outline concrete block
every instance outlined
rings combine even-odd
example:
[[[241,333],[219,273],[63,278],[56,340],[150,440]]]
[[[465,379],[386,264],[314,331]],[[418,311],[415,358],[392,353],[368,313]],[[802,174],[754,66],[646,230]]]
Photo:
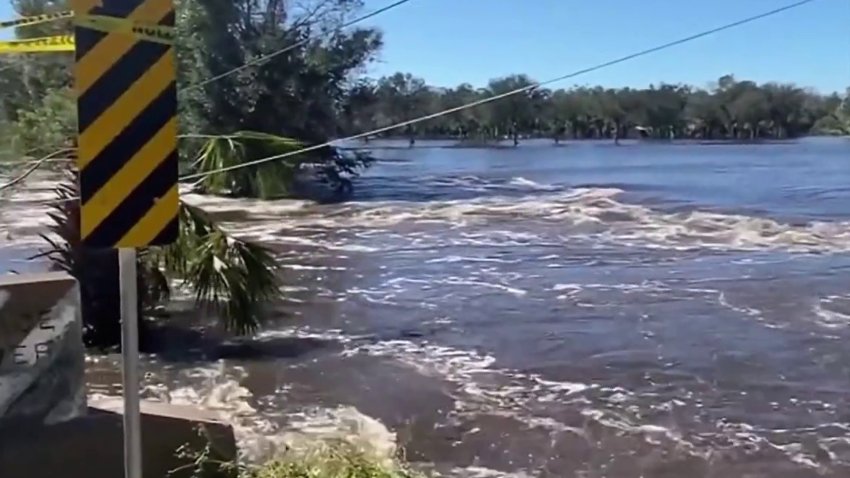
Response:
[[[79,289],[76,280],[63,272],[0,276],[0,421],[17,418],[32,418],[47,424],[58,423],[86,413],[86,399],[84,373],[85,353],[82,338]]]
[[[19,477],[112,478],[123,476],[122,398],[93,401],[86,415],[58,424],[46,426],[28,426],[20,422],[8,428],[0,425],[0,468],[2,476]],[[169,471],[186,464],[174,455],[179,446],[189,443],[197,450],[201,450],[209,440],[218,459],[229,460],[236,458],[237,448],[232,428],[216,414],[193,407],[146,401],[142,401],[142,433],[143,477],[148,478],[165,478]],[[173,476],[180,478],[189,476],[189,469]],[[197,434],[200,427],[205,436]]]

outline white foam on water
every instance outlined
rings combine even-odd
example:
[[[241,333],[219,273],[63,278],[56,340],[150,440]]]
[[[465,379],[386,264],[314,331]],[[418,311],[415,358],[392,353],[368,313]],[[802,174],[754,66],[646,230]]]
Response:
[[[530,474],[524,471],[513,471],[509,472],[497,470],[479,466],[469,466],[467,467],[457,467],[445,472],[439,473],[439,476],[449,478],[533,478],[539,476],[538,474]]]
[[[422,290],[429,290],[434,288],[439,285],[462,286],[474,288],[494,290],[500,292],[505,292],[520,297],[526,295],[529,291],[498,282],[480,280],[456,276],[449,277],[436,277],[424,279],[419,279],[404,277],[395,277],[384,282],[383,287],[389,287],[396,292],[400,292],[404,290],[402,284],[416,284],[420,286]],[[374,294],[385,293],[385,291],[376,290],[368,292]],[[509,278],[506,273],[504,278]]]
[[[526,290],[498,283],[472,280],[456,277],[450,277],[445,279],[433,281],[432,282],[442,283],[447,285],[458,286],[467,286],[493,289],[506,292],[518,296],[523,296],[527,294]]]
[[[529,219],[562,225],[563,229],[571,229],[573,236],[581,236],[628,245],[682,249],[700,248],[738,250],[782,249],[794,252],[841,251],[850,249],[850,222],[813,222],[803,225],[784,224],[767,218],[699,211],[679,213],[664,213],[640,205],[620,203],[614,199],[624,191],[613,188],[577,188],[570,191],[520,197],[489,197],[461,200],[432,201],[423,203],[390,201],[361,203],[353,202],[312,213],[309,205],[302,201],[275,201],[270,204],[217,198],[213,203],[219,205],[231,201],[229,209],[247,214],[250,220],[272,220],[276,229],[267,231],[269,241],[286,229],[328,228],[385,229],[404,223],[429,223],[442,224],[449,229],[462,229],[494,220]],[[501,241],[501,245],[536,243],[541,240],[537,234],[506,231],[488,231],[484,233],[461,231],[460,238],[471,244],[492,245],[499,232],[513,235]],[[572,236],[562,236],[561,241],[569,241]],[[254,230],[246,228],[245,233],[258,233]],[[286,242],[278,236],[277,242]]]
[[[519,260],[508,260],[496,258],[484,257],[477,257],[453,255],[449,255],[447,256],[428,260],[424,262],[429,264],[446,263],[457,263],[474,262],[491,263],[514,264],[520,262]]]
[[[563,403],[579,398],[583,392],[593,389],[596,385],[548,380],[536,374],[494,367],[496,360],[493,356],[469,350],[463,350],[423,342],[419,343],[403,340],[391,340],[351,347],[342,353],[346,356],[361,354],[389,357],[412,368],[422,375],[437,377],[453,384],[458,388],[453,393],[455,400],[455,412],[461,415],[491,414],[509,416],[531,427],[542,427],[559,431],[574,431],[574,428],[547,417],[539,417],[529,412],[530,408],[554,402]]]
[[[403,223],[442,224],[444,232],[492,222],[496,220],[536,220],[559,226],[569,233],[558,238],[562,244],[580,237],[606,242],[645,247],[684,249],[758,250],[773,249],[795,252],[840,252],[850,249],[850,222],[831,222],[815,221],[801,225],[784,224],[767,218],[699,211],[667,213],[636,204],[626,204],[615,200],[623,191],[615,188],[577,188],[567,191],[540,193],[541,185],[523,178],[515,178],[512,182],[535,188],[536,194],[520,197],[492,196],[472,199],[423,202],[353,202],[330,207],[299,200],[264,201],[226,198],[185,193],[183,199],[214,214],[232,213],[238,216],[223,225],[238,234],[275,244],[294,244],[357,252],[373,252],[381,248],[344,241],[331,241],[314,235],[305,237],[304,231],[345,229],[350,230],[388,229]],[[14,243],[41,242],[37,233],[46,231],[48,206],[42,201],[53,199],[49,183],[15,191],[15,201],[4,203],[0,217],[0,236]],[[542,239],[534,234],[513,232],[514,236],[500,245],[538,243]],[[470,243],[492,241],[494,231],[461,238]],[[445,239],[442,234],[429,239]]]
[[[829,468],[815,455],[827,455],[833,463],[850,464],[850,448],[841,446],[850,443],[850,423],[828,423],[813,427],[788,430],[782,429],[762,429],[746,423],[730,422],[720,422],[718,427],[726,438],[735,446],[753,451],[774,450],[780,453],[793,463],[825,475],[829,474]],[[821,437],[817,434],[828,429],[833,429],[844,435],[836,437]]]
[[[558,186],[542,184],[526,178],[522,177],[514,177],[508,183],[513,186],[518,186],[528,188],[535,190],[550,191],[558,189]]]
[[[833,295],[817,300],[812,309],[815,319],[815,323],[820,326],[830,329],[844,329],[850,327],[850,295]]]
[[[153,374],[146,374],[142,394],[143,399],[194,406],[215,412],[233,427],[240,453],[240,460],[247,463],[262,463],[289,449],[296,449],[310,447],[322,442],[343,440],[376,458],[389,461],[397,452],[395,434],[390,431],[379,421],[360,412],[355,407],[314,407],[283,412],[276,410],[266,410],[259,406],[251,392],[239,384],[245,376],[245,369],[221,362],[178,370],[176,379],[170,382],[182,384],[172,387]],[[90,399],[106,396],[99,391],[90,392]],[[105,359],[91,358],[89,363],[102,363]],[[278,394],[285,394],[287,390],[281,389]]]
[[[665,442],[674,445],[678,450],[683,451],[690,455],[706,459],[710,456],[711,450],[701,450],[693,443],[685,439],[679,431],[672,428],[654,424],[639,423],[630,419],[624,414],[618,413],[614,410],[594,408],[586,408],[581,411],[581,415],[592,421],[617,432],[617,435],[634,435],[642,437],[644,441],[652,445],[661,445]]]
[[[257,219],[267,219],[274,220],[290,214],[302,212],[314,203],[309,201],[285,199],[277,200],[239,199],[191,193],[181,192],[181,198],[188,203],[202,208],[211,213],[220,213],[229,212],[246,214]]]

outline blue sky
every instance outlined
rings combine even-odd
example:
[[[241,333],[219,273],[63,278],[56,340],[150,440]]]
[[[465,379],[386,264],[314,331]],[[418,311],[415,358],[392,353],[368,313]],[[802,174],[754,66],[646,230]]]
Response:
[[[490,78],[523,72],[540,81],[556,77],[656,45],[788,4],[791,0],[414,0],[404,5],[377,16],[366,23],[383,29],[386,43],[378,62],[370,67],[369,74],[375,76],[401,71],[415,73],[434,85],[452,86],[465,82],[482,87]],[[850,83],[850,0],[818,0],[813,3],[732,30],[579,77],[552,86],[570,86],[574,84],[602,85],[607,87],[642,86],[662,82],[680,82],[703,86],[729,72],[743,80],[792,82],[824,92],[843,91]],[[7,0],[0,0],[0,19],[15,18]],[[366,0],[366,12],[389,4],[392,0]],[[0,37],[8,38],[9,30],[0,33]]]
[[[384,30],[385,46],[378,63],[371,68],[370,74],[379,75],[402,71],[414,73],[434,85],[453,86],[464,81],[482,87],[489,78],[525,72],[537,80],[546,80],[647,48],[794,2],[791,0],[415,0],[373,18],[371,24]],[[850,0],[819,0],[810,4],[693,42],[572,79],[552,86],[569,86],[577,83],[610,87],[641,86],[662,82],[681,82],[703,86],[729,72],[743,80],[792,82],[824,92],[842,91],[850,85]],[[367,10],[390,4],[392,0],[366,0]]]

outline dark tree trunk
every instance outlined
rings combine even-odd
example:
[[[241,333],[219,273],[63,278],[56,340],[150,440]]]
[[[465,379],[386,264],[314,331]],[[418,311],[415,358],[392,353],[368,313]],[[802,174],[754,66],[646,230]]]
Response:
[[[109,250],[79,250],[77,257],[80,264],[75,264],[75,275],[80,284],[84,340],[86,347],[101,348],[121,347],[121,317],[120,313],[121,301],[119,278],[118,251],[114,249]],[[142,306],[141,302],[143,294],[139,291],[139,302],[138,307],[140,348],[144,350],[148,346],[145,322],[142,318]]]
[[[84,340],[87,346],[94,347],[108,347],[120,344],[121,331],[120,318],[120,291],[118,277],[118,255],[116,250],[100,250],[94,251],[80,250],[77,255],[79,263],[75,265],[75,274],[80,284],[80,288],[84,329]]]

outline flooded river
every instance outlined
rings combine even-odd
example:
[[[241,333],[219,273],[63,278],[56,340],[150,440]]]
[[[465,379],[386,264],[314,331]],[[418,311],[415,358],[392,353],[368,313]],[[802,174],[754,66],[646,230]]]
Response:
[[[408,457],[452,476],[629,477],[850,477],[850,140],[813,140],[765,145],[627,144],[580,143],[557,147],[548,142],[529,142],[516,149],[449,149],[436,142],[374,150],[381,160],[358,181],[352,202],[332,205],[295,201],[258,202],[191,196],[186,198],[214,213],[231,231],[270,245],[279,259],[285,297],[255,346],[244,346],[240,359],[197,358],[182,351],[145,359],[147,395],[190,401],[227,411],[249,445],[270,450],[283,430],[344,428],[380,446],[393,439],[380,424],[392,431]],[[0,258],[8,269],[28,267],[13,261],[36,239],[45,210],[16,201],[0,214]],[[114,393],[115,359],[92,361],[92,393]],[[45,192],[29,191],[17,198],[50,197]]]

